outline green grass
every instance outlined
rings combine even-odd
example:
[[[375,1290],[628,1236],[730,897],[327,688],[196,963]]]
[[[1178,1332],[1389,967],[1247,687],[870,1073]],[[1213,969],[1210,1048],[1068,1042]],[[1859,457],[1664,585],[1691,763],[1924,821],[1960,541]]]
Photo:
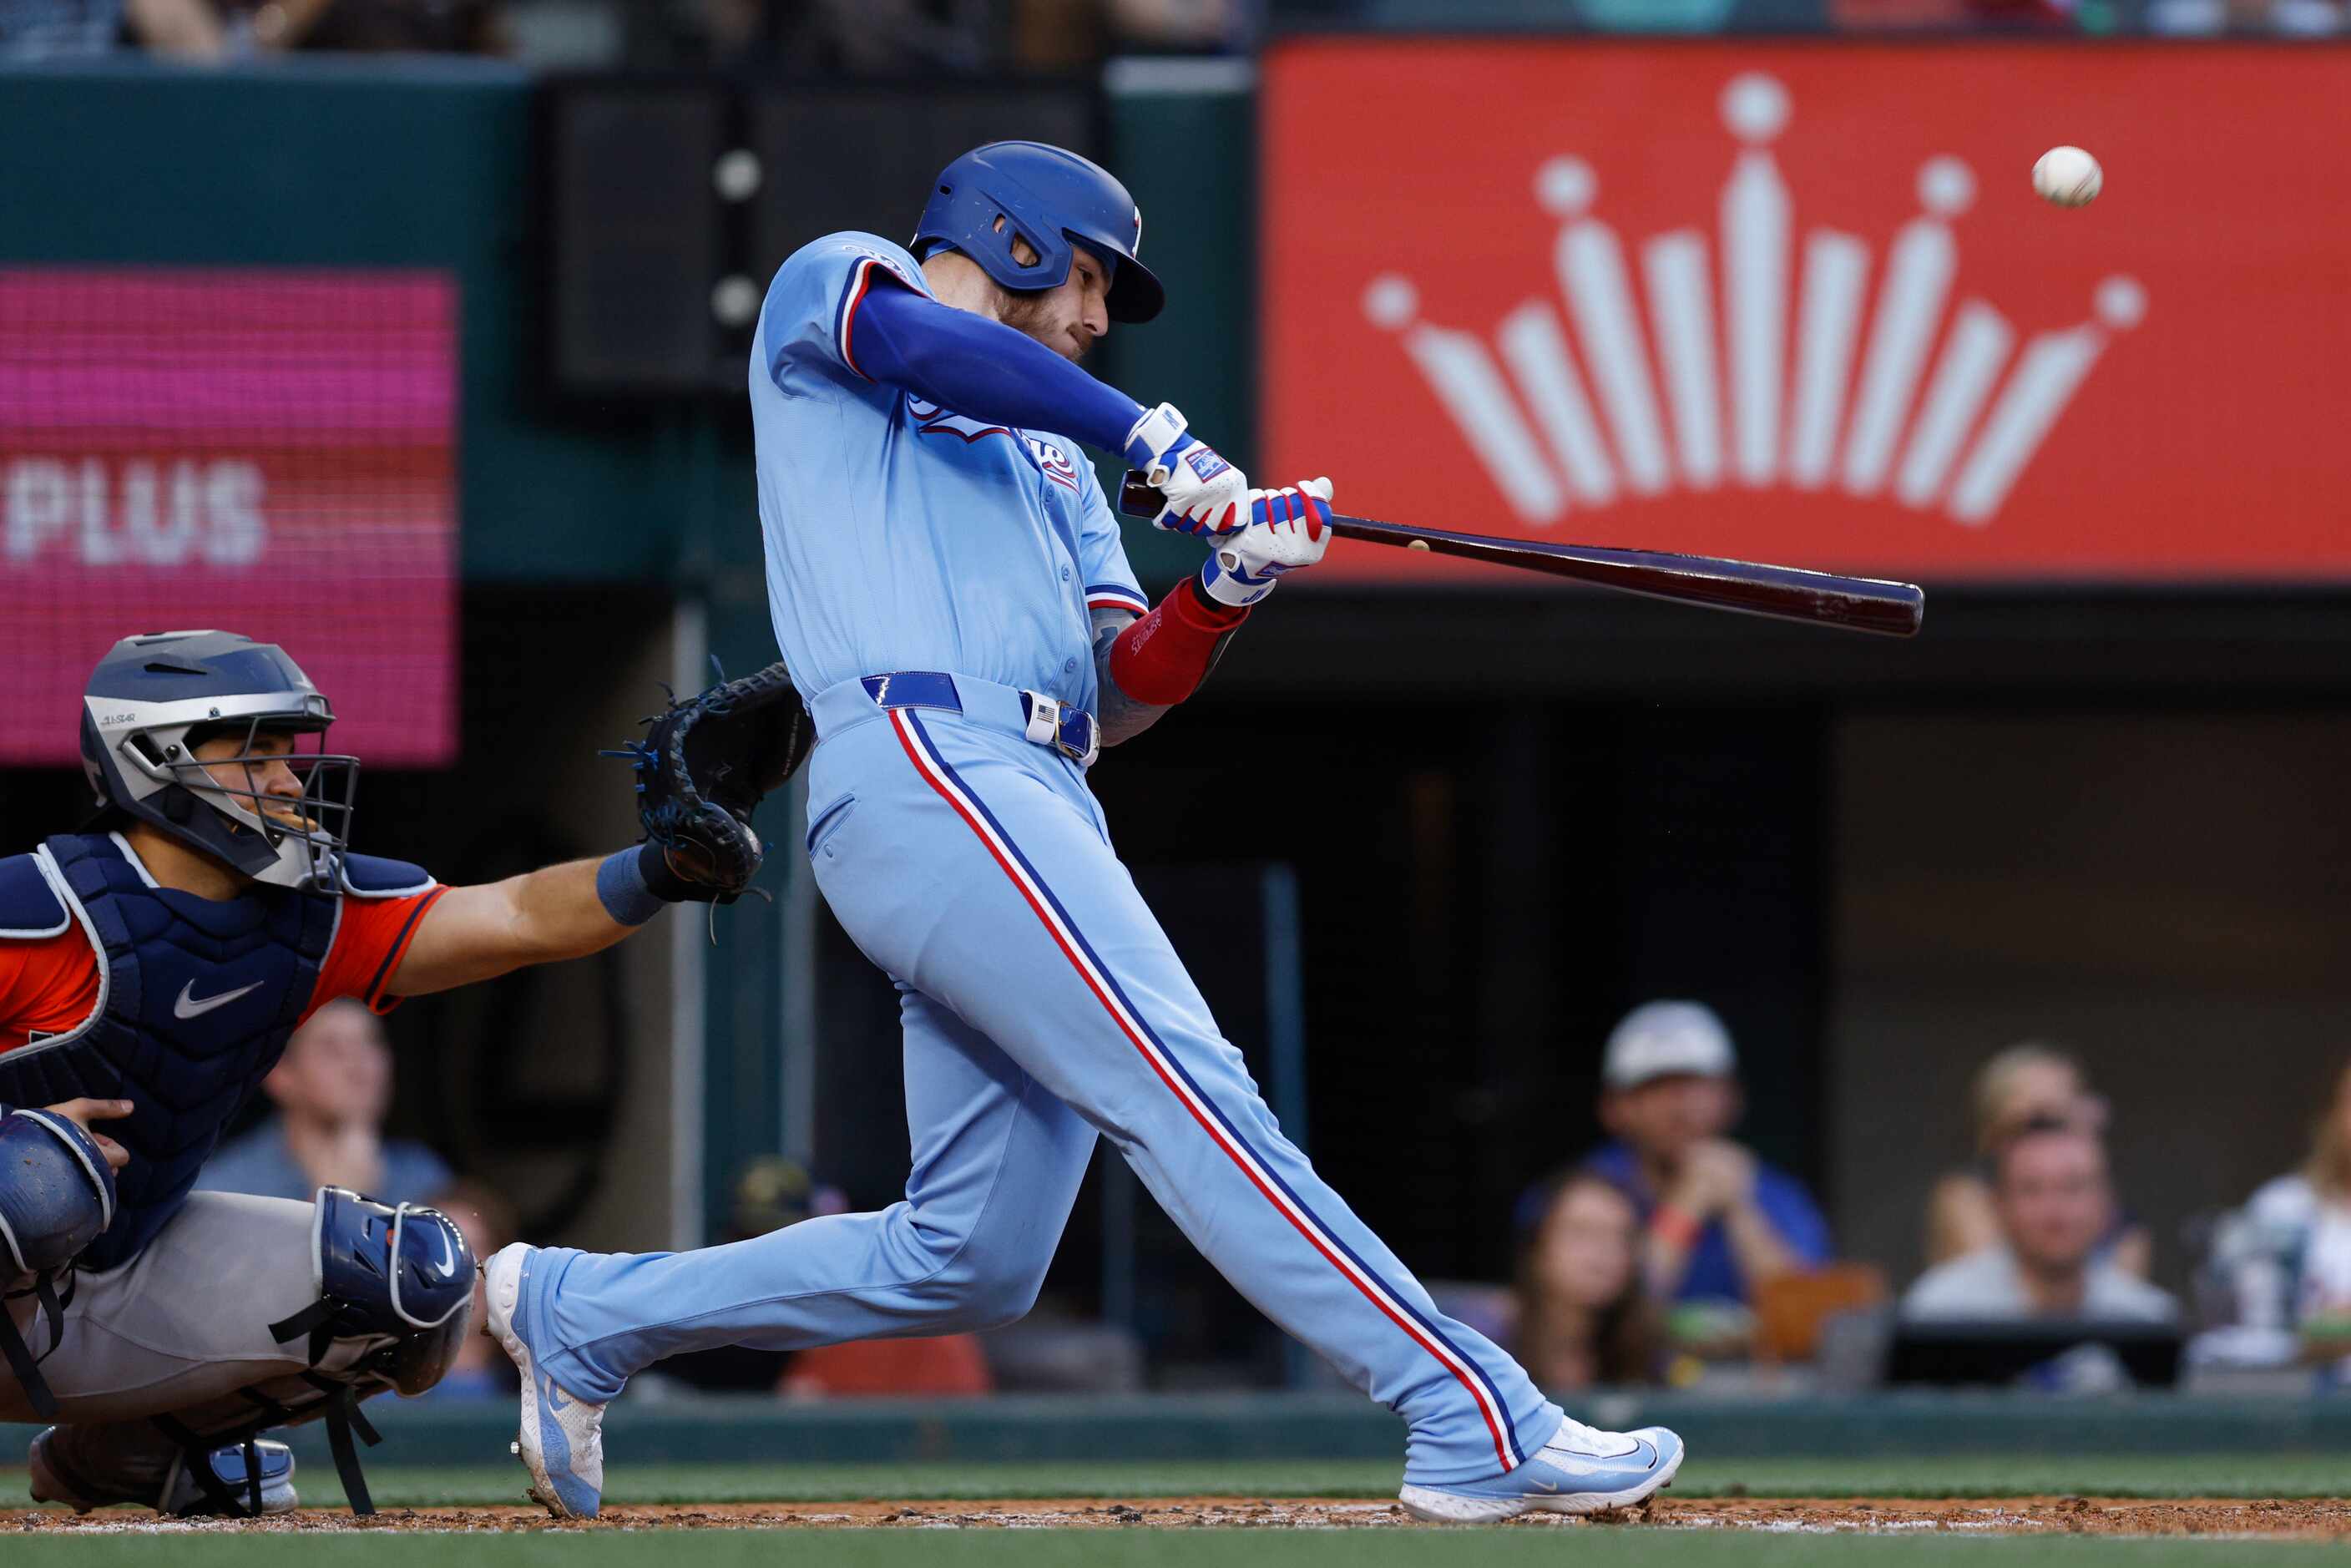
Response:
[[[1205,1494],[1272,1498],[1385,1497],[1394,1494],[1399,1468],[1389,1461],[1201,1463],[1051,1462],[987,1465],[629,1465],[622,1456],[611,1471],[606,1497],[611,1503],[814,1502],[850,1500],[965,1500],[1011,1497],[1129,1499]],[[2351,1461],[2338,1455],[2231,1456],[2047,1458],[1973,1455],[1944,1458],[1693,1459],[1675,1484],[1676,1498],[1741,1495],[1762,1497],[1874,1496],[1943,1498],[2080,1494],[2122,1497],[2329,1497],[2351,1493]],[[371,1467],[369,1484],[383,1507],[521,1502],[522,1470],[511,1461],[461,1468]],[[341,1495],[331,1468],[306,1463],[298,1479],[307,1502],[332,1505]],[[0,1508],[27,1500],[22,1470],[0,1469]]]
[[[2002,1568],[2026,1563],[2083,1568],[2312,1568],[2344,1562],[2340,1546],[2200,1541],[2014,1540],[1671,1534],[1627,1530],[1350,1531],[807,1531],[789,1534],[709,1531],[653,1535],[611,1532],[459,1537],[392,1533],[284,1536],[21,1538],[4,1547],[9,1568],[150,1568],[166,1552],[173,1568],[615,1568],[692,1563],[694,1568],[1192,1568],[1198,1564],[1266,1564],[1270,1568],[1983,1568],[1994,1555]]]

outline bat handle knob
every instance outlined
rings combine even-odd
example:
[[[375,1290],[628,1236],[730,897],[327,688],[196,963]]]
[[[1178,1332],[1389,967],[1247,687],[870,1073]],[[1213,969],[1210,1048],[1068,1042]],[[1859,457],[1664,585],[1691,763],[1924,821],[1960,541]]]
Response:
[[[1160,494],[1141,471],[1129,470],[1120,489],[1119,508],[1123,515],[1139,517],[1155,517],[1163,508],[1164,503]]]

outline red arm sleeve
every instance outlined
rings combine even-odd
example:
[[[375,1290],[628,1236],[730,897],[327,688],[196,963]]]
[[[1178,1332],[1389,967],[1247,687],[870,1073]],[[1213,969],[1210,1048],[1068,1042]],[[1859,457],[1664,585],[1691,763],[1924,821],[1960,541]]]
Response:
[[[1178,583],[1150,612],[1123,629],[1113,644],[1109,663],[1111,676],[1121,691],[1134,701],[1156,706],[1174,706],[1192,695],[1212,667],[1225,640],[1249,617],[1249,608],[1226,606],[1207,598],[1194,577]]]
[[[402,998],[383,994],[383,988],[410,946],[426,911],[448,890],[438,884],[421,894],[401,898],[370,899],[346,895],[335,940],[320,973],[304,1019],[331,1000],[345,997],[357,998],[378,1014],[389,1012]]]

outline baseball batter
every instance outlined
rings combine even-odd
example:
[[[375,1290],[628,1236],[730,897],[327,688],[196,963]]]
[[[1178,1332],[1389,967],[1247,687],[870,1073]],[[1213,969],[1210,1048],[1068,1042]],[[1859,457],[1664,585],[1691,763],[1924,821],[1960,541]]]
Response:
[[[719,895],[679,875],[653,845],[476,886],[444,886],[417,866],[349,852],[356,758],[319,755],[332,709],[283,650],[225,632],[193,631],[125,638],[99,663],[87,691],[80,749],[99,815],[0,865],[0,1422],[51,1420],[29,1450],[32,1497],[79,1509],[131,1501],[170,1514],[279,1512],[295,1507],[291,1453],[259,1431],[323,1416],[354,1507],[369,1511],[350,1432],[371,1437],[355,1401],[391,1387],[413,1395],[437,1383],[470,1322],[476,1268],[456,1227],[437,1212],[326,1187],[312,1203],[189,1190],[225,1125],[277,1061],[291,1031],[330,999],[352,997],[373,1008],[614,945],[667,903]]]
[[[601,1412],[633,1372],[669,1354],[730,1342],[774,1349],[985,1328],[1020,1317],[1034,1301],[1098,1137],[1109,1137],[1187,1235],[1247,1297],[1409,1424],[1404,1503],[1424,1519],[1496,1520],[1535,1507],[1581,1512],[1640,1500],[1673,1478],[1683,1445],[1665,1429],[1607,1434],[1566,1419],[1495,1344],[1451,1320],[1284,1137],[1120,862],[1085,776],[1100,747],[1130,740],[1196,687],[1227,639],[1286,572],[1312,567],[1328,546],[1329,482],[1257,491],[1167,404],[1146,410],[1077,365],[1113,321],[1150,320],[1164,291],[1136,256],[1143,219],[1122,184],[1082,157],[1032,142],[982,146],[942,172],[909,249],[868,234],[834,234],[787,260],[765,298],[749,371],[770,604],[779,643],[816,723],[807,854],[834,915],[901,992],[912,1166],[904,1200],[877,1213],[818,1218],[746,1242],[689,1253],[612,1256],[515,1246],[486,1266],[489,1324],[525,1373],[520,1453],[552,1511],[592,1516],[601,1486]],[[1161,523],[1209,539],[1207,562],[1155,608],[1144,599],[1081,444],[1123,455],[1164,493]],[[1284,804],[1236,800],[1236,841],[1279,842]]]

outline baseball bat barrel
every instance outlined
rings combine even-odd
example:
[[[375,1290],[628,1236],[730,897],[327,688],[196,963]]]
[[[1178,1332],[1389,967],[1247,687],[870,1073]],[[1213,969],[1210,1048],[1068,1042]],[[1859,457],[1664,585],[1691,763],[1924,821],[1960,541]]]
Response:
[[[1917,585],[1726,559],[1631,549],[1560,544],[1416,528],[1333,513],[1331,525],[1337,537],[1528,570],[1649,597],[1780,619],[1900,637],[1913,636],[1923,623],[1924,594]],[[1122,489],[1121,509],[1129,516],[1152,517],[1161,511],[1162,498],[1138,474],[1130,473]]]

